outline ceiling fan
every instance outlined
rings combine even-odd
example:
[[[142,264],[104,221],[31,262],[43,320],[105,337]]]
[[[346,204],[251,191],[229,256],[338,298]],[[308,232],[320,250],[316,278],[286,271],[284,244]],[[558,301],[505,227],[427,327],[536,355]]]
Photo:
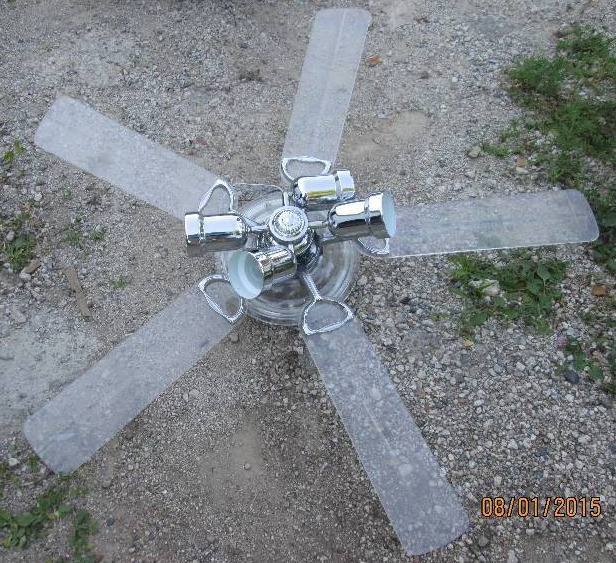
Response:
[[[53,104],[36,132],[36,145],[184,221],[188,255],[195,256],[217,251],[219,272],[201,280],[124,341],[25,421],[24,433],[44,462],[55,471],[71,471],[80,466],[168,387],[218,343],[245,314],[273,324],[299,325],[302,336],[371,482],[406,552],[417,555],[445,545],[466,531],[468,518],[399,396],[363,330],[344,301],[351,288],[358,266],[358,252],[382,258],[591,241],[599,235],[589,204],[578,191],[569,190],[395,208],[391,195],[384,191],[356,197],[354,180],[348,170],[335,170],[334,164],[370,18],[369,12],[359,9],[326,9],[316,15],[280,164],[284,186],[231,184],[111,120],[78,101],[63,96]],[[241,193],[249,195],[247,203],[237,201]]]

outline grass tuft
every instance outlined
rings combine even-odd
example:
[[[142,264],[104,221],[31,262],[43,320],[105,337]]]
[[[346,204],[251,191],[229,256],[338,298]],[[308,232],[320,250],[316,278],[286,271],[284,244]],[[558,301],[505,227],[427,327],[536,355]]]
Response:
[[[5,256],[7,261],[14,272],[19,272],[34,256],[34,251],[37,242],[33,230],[32,220],[29,214],[25,212],[7,220],[0,219],[0,230],[6,233],[3,238],[2,247],[2,251]],[[12,240],[7,240],[7,236],[10,231],[14,234]]]
[[[92,545],[89,537],[97,531],[97,524],[87,510],[75,507],[75,500],[87,493],[87,489],[81,485],[71,488],[72,474],[62,474],[57,477],[56,483],[45,490],[36,498],[28,510],[21,512],[13,512],[7,508],[0,507],[0,548],[10,549],[15,548],[27,549],[34,539],[42,537],[47,529],[53,526],[53,522],[73,514],[73,524],[68,540],[73,554],[72,561],[84,563],[96,561],[91,553]],[[7,460],[0,459],[0,502],[6,486],[17,490],[22,487],[19,468],[11,469]],[[20,466],[25,466],[33,474],[38,473],[40,463],[36,455],[30,454],[26,460],[21,460]]]
[[[97,523],[86,509],[81,509],[76,514],[73,520],[73,526],[69,538],[69,543],[75,556],[75,560],[81,561],[83,563],[92,559],[89,553],[93,546],[90,541],[90,536],[97,532]]]

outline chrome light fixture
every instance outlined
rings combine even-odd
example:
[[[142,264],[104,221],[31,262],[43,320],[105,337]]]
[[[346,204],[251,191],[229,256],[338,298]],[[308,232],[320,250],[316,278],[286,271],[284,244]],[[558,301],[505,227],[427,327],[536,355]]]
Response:
[[[299,280],[309,301],[298,319],[305,333],[328,332],[337,328],[352,318],[350,311],[341,301],[321,297],[310,275],[320,263],[324,246],[365,237],[387,239],[395,234],[396,225],[395,208],[392,196],[387,192],[374,193],[362,200],[354,199],[355,189],[353,178],[347,169],[320,175],[298,177],[291,185],[290,194],[279,187],[280,198],[267,217],[259,222],[235,209],[235,194],[231,185],[220,181],[202,198],[199,211],[185,214],[185,235],[188,256],[197,257],[210,252],[227,252],[225,276],[217,276],[216,281],[228,283],[239,297],[241,308],[245,308],[242,300],[255,300],[264,293],[293,279]],[[335,303],[345,314],[338,322],[327,323],[317,328],[308,325],[308,319],[319,315],[306,313],[315,310],[315,304],[325,301]],[[224,188],[229,196],[229,211],[224,214],[208,215],[208,202],[216,188]],[[228,320],[231,319],[206,291],[209,285],[207,277],[202,287],[211,307]],[[359,245],[363,251],[371,253],[365,245]],[[317,160],[306,158],[305,163]]]
[[[202,256],[205,252],[237,250],[243,247],[247,241],[249,230],[243,218],[235,212],[222,215],[203,216],[197,212],[185,214],[185,232],[188,256],[193,257]]]
[[[342,240],[355,239],[362,237],[371,236],[381,239],[393,237],[396,230],[395,207],[391,194],[387,192],[371,194],[363,201],[353,201],[336,205],[328,213],[328,224],[330,232],[337,238]]]
[[[287,248],[277,245],[255,252],[242,251],[236,252],[230,257],[228,275],[231,286],[242,298],[253,299],[257,297],[264,291],[271,289],[273,285],[286,281],[295,276],[297,272],[297,261],[293,252]]]

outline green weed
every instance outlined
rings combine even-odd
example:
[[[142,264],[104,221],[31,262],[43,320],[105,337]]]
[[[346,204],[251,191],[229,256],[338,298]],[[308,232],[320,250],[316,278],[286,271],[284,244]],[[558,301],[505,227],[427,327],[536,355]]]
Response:
[[[608,190],[602,190],[595,188],[586,191],[586,195],[593,209],[602,236],[593,245],[593,256],[596,261],[604,266],[613,273],[616,273],[616,188],[613,184]]]
[[[5,151],[2,156],[2,161],[5,163],[9,163],[13,162],[16,157],[24,153],[24,149],[19,140],[15,139],[13,142],[11,148]]]
[[[92,517],[86,509],[81,509],[75,516],[73,520],[73,527],[70,534],[69,543],[74,554],[78,557],[80,561],[87,561],[88,552],[93,548],[89,537],[97,531],[96,521]]]
[[[510,156],[513,150],[501,144],[495,144],[484,141],[481,144],[481,148],[484,153],[492,155],[500,158]]]
[[[563,279],[567,264],[559,260],[553,259],[535,262],[526,251],[513,254],[506,264],[499,266],[474,254],[461,254],[452,256],[450,260],[456,266],[450,275],[454,286],[451,290],[466,300],[467,306],[461,315],[459,323],[462,334],[471,334],[475,327],[482,325],[491,317],[514,321],[518,320],[540,332],[546,332],[549,327],[549,317],[554,304],[562,296],[558,287]],[[485,291],[488,286],[496,287],[495,281],[500,289],[496,295],[487,296]]]
[[[8,483],[15,482],[17,479],[15,475],[11,470],[7,461],[3,459],[0,462],[0,500],[2,500],[5,487]]]
[[[12,479],[12,473],[9,466],[7,461],[3,459],[4,460],[0,460],[0,486]]]
[[[36,237],[32,232],[33,228],[31,218],[28,213],[20,213],[20,214],[8,220],[0,220],[0,230],[14,233],[12,240],[7,241],[5,236],[2,245],[2,249],[13,271],[18,272],[34,257],[34,249],[36,246]]]
[[[65,241],[72,246],[80,248],[82,247],[84,239],[82,232],[74,225],[70,225],[66,230]]]
[[[32,454],[28,456],[27,465],[30,472],[34,473],[38,472],[39,468],[39,460],[37,456],[33,454]]]
[[[98,242],[103,241],[106,235],[106,229],[103,227],[99,227],[101,228],[96,228],[91,231],[90,230],[89,236],[90,240],[94,242]]]
[[[111,279],[109,283],[111,289],[115,290],[124,288],[128,283],[128,279],[125,276],[121,275],[117,278]]]
[[[525,131],[511,127],[499,139],[500,153],[523,154],[539,173],[543,173],[552,182],[583,190],[593,210],[600,229],[600,237],[593,245],[593,259],[611,272],[616,273],[616,59],[614,53],[615,40],[593,29],[575,25],[557,41],[555,57],[533,57],[519,61],[507,71],[508,89],[513,99],[529,111],[533,122]],[[586,342],[569,340],[566,351],[572,356],[573,367],[586,373],[590,381],[600,383],[604,392],[616,394],[616,364],[615,353],[604,346],[597,357],[589,356]],[[606,302],[606,309],[613,309],[613,303]],[[599,342],[602,338],[596,334],[593,339]]]
[[[580,372],[585,372],[589,380],[594,383],[602,383],[602,389],[608,393],[614,394],[616,390],[614,377],[616,374],[616,355],[613,353],[608,357],[606,366],[602,365],[594,359],[588,351],[584,342],[575,338],[569,337],[564,347],[564,351],[571,357],[571,364],[573,368]],[[607,376],[611,375],[611,380]]]
[[[25,548],[32,539],[40,536],[47,522],[66,515],[71,511],[71,507],[63,502],[67,494],[67,489],[62,487],[52,487],[39,497],[36,504],[27,511],[19,514],[13,514],[5,509],[0,510],[0,529],[7,532],[2,541],[2,546],[6,548],[13,547]]]
[[[27,548],[33,540],[42,536],[45,530],[53,521],[67,516],[76,510],[71,504],[72,499],[80,497],[87,493],[87,488],[79,485],[71,489],[72,474],[63,474],[58,476],[56,483],[40,494],[31,507],[24,512],[14,513],[5,508],[0,508],[0,546],[7,549],[12,548]],[[83,563],[94,560],[89,552],[92,546],[88,538],[97,531],[97,524],[87,510],[81,509],[74,514],[73,525],[68,540],[74,555],[72,561],[79,561]],[[0,502],[4,486],[10,482],[20,484],[19,474],[11,470],[6,460],[0,460]],[[28,469],[33,473],[38,471],[39,461],[36,455],[32,454],[27,458]]]

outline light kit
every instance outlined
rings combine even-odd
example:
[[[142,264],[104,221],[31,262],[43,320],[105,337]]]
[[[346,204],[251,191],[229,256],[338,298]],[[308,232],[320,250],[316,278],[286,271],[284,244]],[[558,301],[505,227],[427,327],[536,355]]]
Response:
[[[312,273],[319,265],[323,251],[323,246],[371,236],[380,239],[387,239],[395,234],[396,223],[393,199],[389,192],[374,193],[363,199],[353,199],[355,192],[354,181],[348,169],[321,176],[303,176],[295,180],[289,193],[281,189],[274,197],[267,200],[274,208],[260,223],[254,218],[231,209],[235,200],[235,194],[231,185],[220,180],[217,185],[229,192],[230,210],[225,214],[207,215],[209,201],[214,188],[201,200],[200,211],[187,213],[184,219],[187,250],[189,256],[198,257],[208,252],[234,251],[225,257],[226,273],[223,280],[228,282],[241,299],[255,299],[275,286],[296,278],[305,286]],[[340,323],[330,323],[317,330],[308,326],[306,312],[298,311],[296,316],[305,332],[328,332],[336,329]],[[249,241],[250,233],[257,233],[257,237]],[[346,310],[340,322],[347,322]],[[315,159],[305,157],[304,162],[309,163]],[[302,162],[302,157],[295,157],[294,162]],[[215,310],[220,312],[225,310],[219,305]],[[303,309],[314,304],[314,298]]]

